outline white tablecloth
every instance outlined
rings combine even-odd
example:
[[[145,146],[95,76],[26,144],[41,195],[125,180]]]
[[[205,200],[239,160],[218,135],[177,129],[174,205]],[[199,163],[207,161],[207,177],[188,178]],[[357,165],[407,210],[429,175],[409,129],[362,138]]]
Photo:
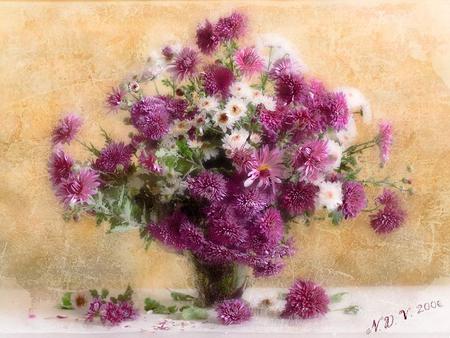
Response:
[[[266,337],[381,337],[389,333],[389,337],[405,337],[450,338],[450,286],[425,286],[423,287],[365,287],[333,288],[326,290],[330,295],[339,292],[347,292],[342,301],[330,306],[331,311],[325,317],[308,320],[282,320],[276,316],[283,307],[283,301],[277,296],[287,290],[277,289],[253,288],[246,291],[243,297],[256,307],[263,299],[272,299],[273,305],[264,311],[259,311],[250,322],[234,326],[223,326],[218,323],[212,309],[208,320],[200,321],[187,321],[179,319],[175,316],[157,315],[143,312],[143,298],[150,297],[167,304],[173,304],[167,290],[138,290],[135,300],[141,311],[139,319],[123,323],[115,327],[105,327],[98,323],[85,323],[82,311],[57,309],[56,302],[42,302],[30,309],[30,298],[26,291],[18,290],[0,290],[0,338],[16,337],[49,338],[82,337],[98,338],[109,337],[125,338],[144,337],[190,337],[194,338],[211,337],[243,337],[247,338]],[[361,309],[357,315],[344,314],[340,311],[332,311],[350,305],[358,305]],[[389,324],[393,321],[391,327],[385,328],[384,316],[389,316]],[[432,303],[439,300],[441,307],[431,308]],[[373,321],[380,323],[375,333]],[[407,311],[407,320],[405,317],[401,310]]]

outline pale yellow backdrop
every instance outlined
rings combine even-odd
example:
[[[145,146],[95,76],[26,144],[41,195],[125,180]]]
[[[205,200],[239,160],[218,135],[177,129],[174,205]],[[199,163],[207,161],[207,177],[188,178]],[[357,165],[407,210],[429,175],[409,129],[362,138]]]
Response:
[[[115,137],[125,139],[126,131],[118,118],[106,115],[103,106],[105,92],[141,66],[151,50],[170,40],[191,41],[196,25],[206,17],[214,19],[235,9],[244,11],[250,18],[250,36],[267,32],[283,34],[294,43],[311,71],[332,86],[348,85],[360,88],[371,101],[375,119],[386,118],[394,123],[396,141],[392,160],[379,177],[390,174],[403,177],[407,164],[412,164],[415,195],[407,199],[408,223],[389,237],[379,237],[369,228],[367,217],[335,227],[327,223],[316,223],[308,227],[297,223],[293,231],[300,249],[280,277],[257,282],[261,284],[286,286],[296,277],[312,278],[326,285],[404,284],[428,283],[450,275],[450,148],[449,144],[450,112],[450,1],[354,1],[257,2],[86,2],[0,3],[0,286],[17,285],[31,290],[100,287],[121,287],[129,283],[137,287],[182,287],[190,283],[188,267],[184,258],[168,253],[156,243],[146,252],[137,232],[108,235],[90,219],[65,224],[61,217],[61,212],[47,179],[46,164],[50,149],[49,136],[52,127],[62,112],[73,111],[80,113],[87,121],[81,136],[100,144],[99,126],[104,126]],[[69,149],[80,158],[87,156],[78,146]],[[368,165],[376,168],[377,154],[367,157]],[[373,125],[363,136],[375,131],[377,126]]]

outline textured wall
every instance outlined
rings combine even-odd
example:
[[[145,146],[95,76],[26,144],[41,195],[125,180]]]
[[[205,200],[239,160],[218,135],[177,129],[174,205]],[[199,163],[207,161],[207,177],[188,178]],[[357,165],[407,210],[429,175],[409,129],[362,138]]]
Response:
[[[63,111],[77,111],[88,121],[80,135],[100,144],[99,126],[103,126],[116,137],[125,139],[126,132],[119,120],[105,114],[103,103],[105,92],[143,63],[149,50],[171,39],[192,39],[196,24],[206,17],[214,18],[235,8],[249,13],[252,35],[272,31],[285,35],[296,45],[311,71],[332,86],[349,85],[360,88],[370,100],[376,119],[385,118],[392,120],[396,130],[396,141],[392,160],[379,177],[389,174],[404,175],[406,164],[412,164],[415,195],[408,199],[409,219],[406,226],[388,237],[379,237],[370,230],[366,216],[334,228],[331,224],[295,225],[294,230],[300,250],[279,278],[258,282],[273,285],[287,285],[296,276],[310,277],[328,285],[425,283],[450,274],[450,195],[450,148],[448,138],[450,127],[450,3],[445,1],[363,1],[346,1],[186,3],[179,2],[125,3],[0,3],[0,227],[0,286],[17,284],[31,290],[42,288],[119,287],[130,282],[139,287],[177,287],[186,285],[186,266],[183,258],[166,252],[155,243],[146,253],[137,233],[107,235],[88,218],[76,223],[65,223],[47,180],[46,163],[50,151],[49,136],[52,126]],[[80,158],[86,158],[86,154],[76,145],[69,149]],[[377,154],[367,156],[368,163],[376,168]]]

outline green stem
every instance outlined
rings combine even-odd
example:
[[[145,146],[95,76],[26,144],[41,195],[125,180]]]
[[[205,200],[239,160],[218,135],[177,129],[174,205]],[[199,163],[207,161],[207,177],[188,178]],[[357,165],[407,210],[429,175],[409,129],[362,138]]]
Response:
[[[345,154],[351,155],[355,153],[361,152],[366,149],[370,148],[374,146],[378,143],[378,141],[377,137],[367,142],[366,142],[350,146],[342,153]]]
[[[402,192],[408,191],[408,189],[406,189],[402,186],[396,184],[396,182],[392,182],[387,179],[381,180],[377,180],[370,179],[366,180],[361,180],[360,182],[367,185],[372,184],[370,185],[379,186],[387,186],[398,190]]]

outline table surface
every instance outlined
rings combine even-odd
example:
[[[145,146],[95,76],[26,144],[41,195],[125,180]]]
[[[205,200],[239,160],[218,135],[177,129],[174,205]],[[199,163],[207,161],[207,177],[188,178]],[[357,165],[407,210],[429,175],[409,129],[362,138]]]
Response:
[[[28,292],[21,290],[0,290],[0,337],[22,337],[43,338],[86,337],[99,338],[108,336],[129,338],[158,336],[167,337],[179,336],[200,338],[205,337],[243,337],[247,338],[266,337],[378,337],[387,334],[391,337],[424,337],[431,338],[450,337],[450,286],[425,286],[421,287],[363,287],[331,288],[326,291],[330,294],[341,292],[348,292],[339,303],[331,304],[329,313],[321,318],[306,320],[286,320],[277,318],[283,306],[283,302],[278,295],[287,291],[282,289],[254,288],[246,290],[244,297],[255,308],[264,298],[273,301],[270,307],[258,310],[252,320],[241,325],[229,326],[220,325],[216,320],[214,310],[210,310],[209,319],[201,321],[188,321],[178,319],[176,315],[167,316],[141,312],[138,320],[125,322],[115,327],[102,326],[98,323],[85,323],[82,311],[57,309],[54,302],[43,302],[30,309]],[[144,297],[150,297],[167,304],[172,304],[168,290],[138,290],[135,299],[136,305],[142,305]],[[355,315],[344,314],[340,311],[333,311],[351,305],[358,305],[361,310]],[[375,331],[374,321],[379,324]],[[441,306],[435,306],[438,300]]]

